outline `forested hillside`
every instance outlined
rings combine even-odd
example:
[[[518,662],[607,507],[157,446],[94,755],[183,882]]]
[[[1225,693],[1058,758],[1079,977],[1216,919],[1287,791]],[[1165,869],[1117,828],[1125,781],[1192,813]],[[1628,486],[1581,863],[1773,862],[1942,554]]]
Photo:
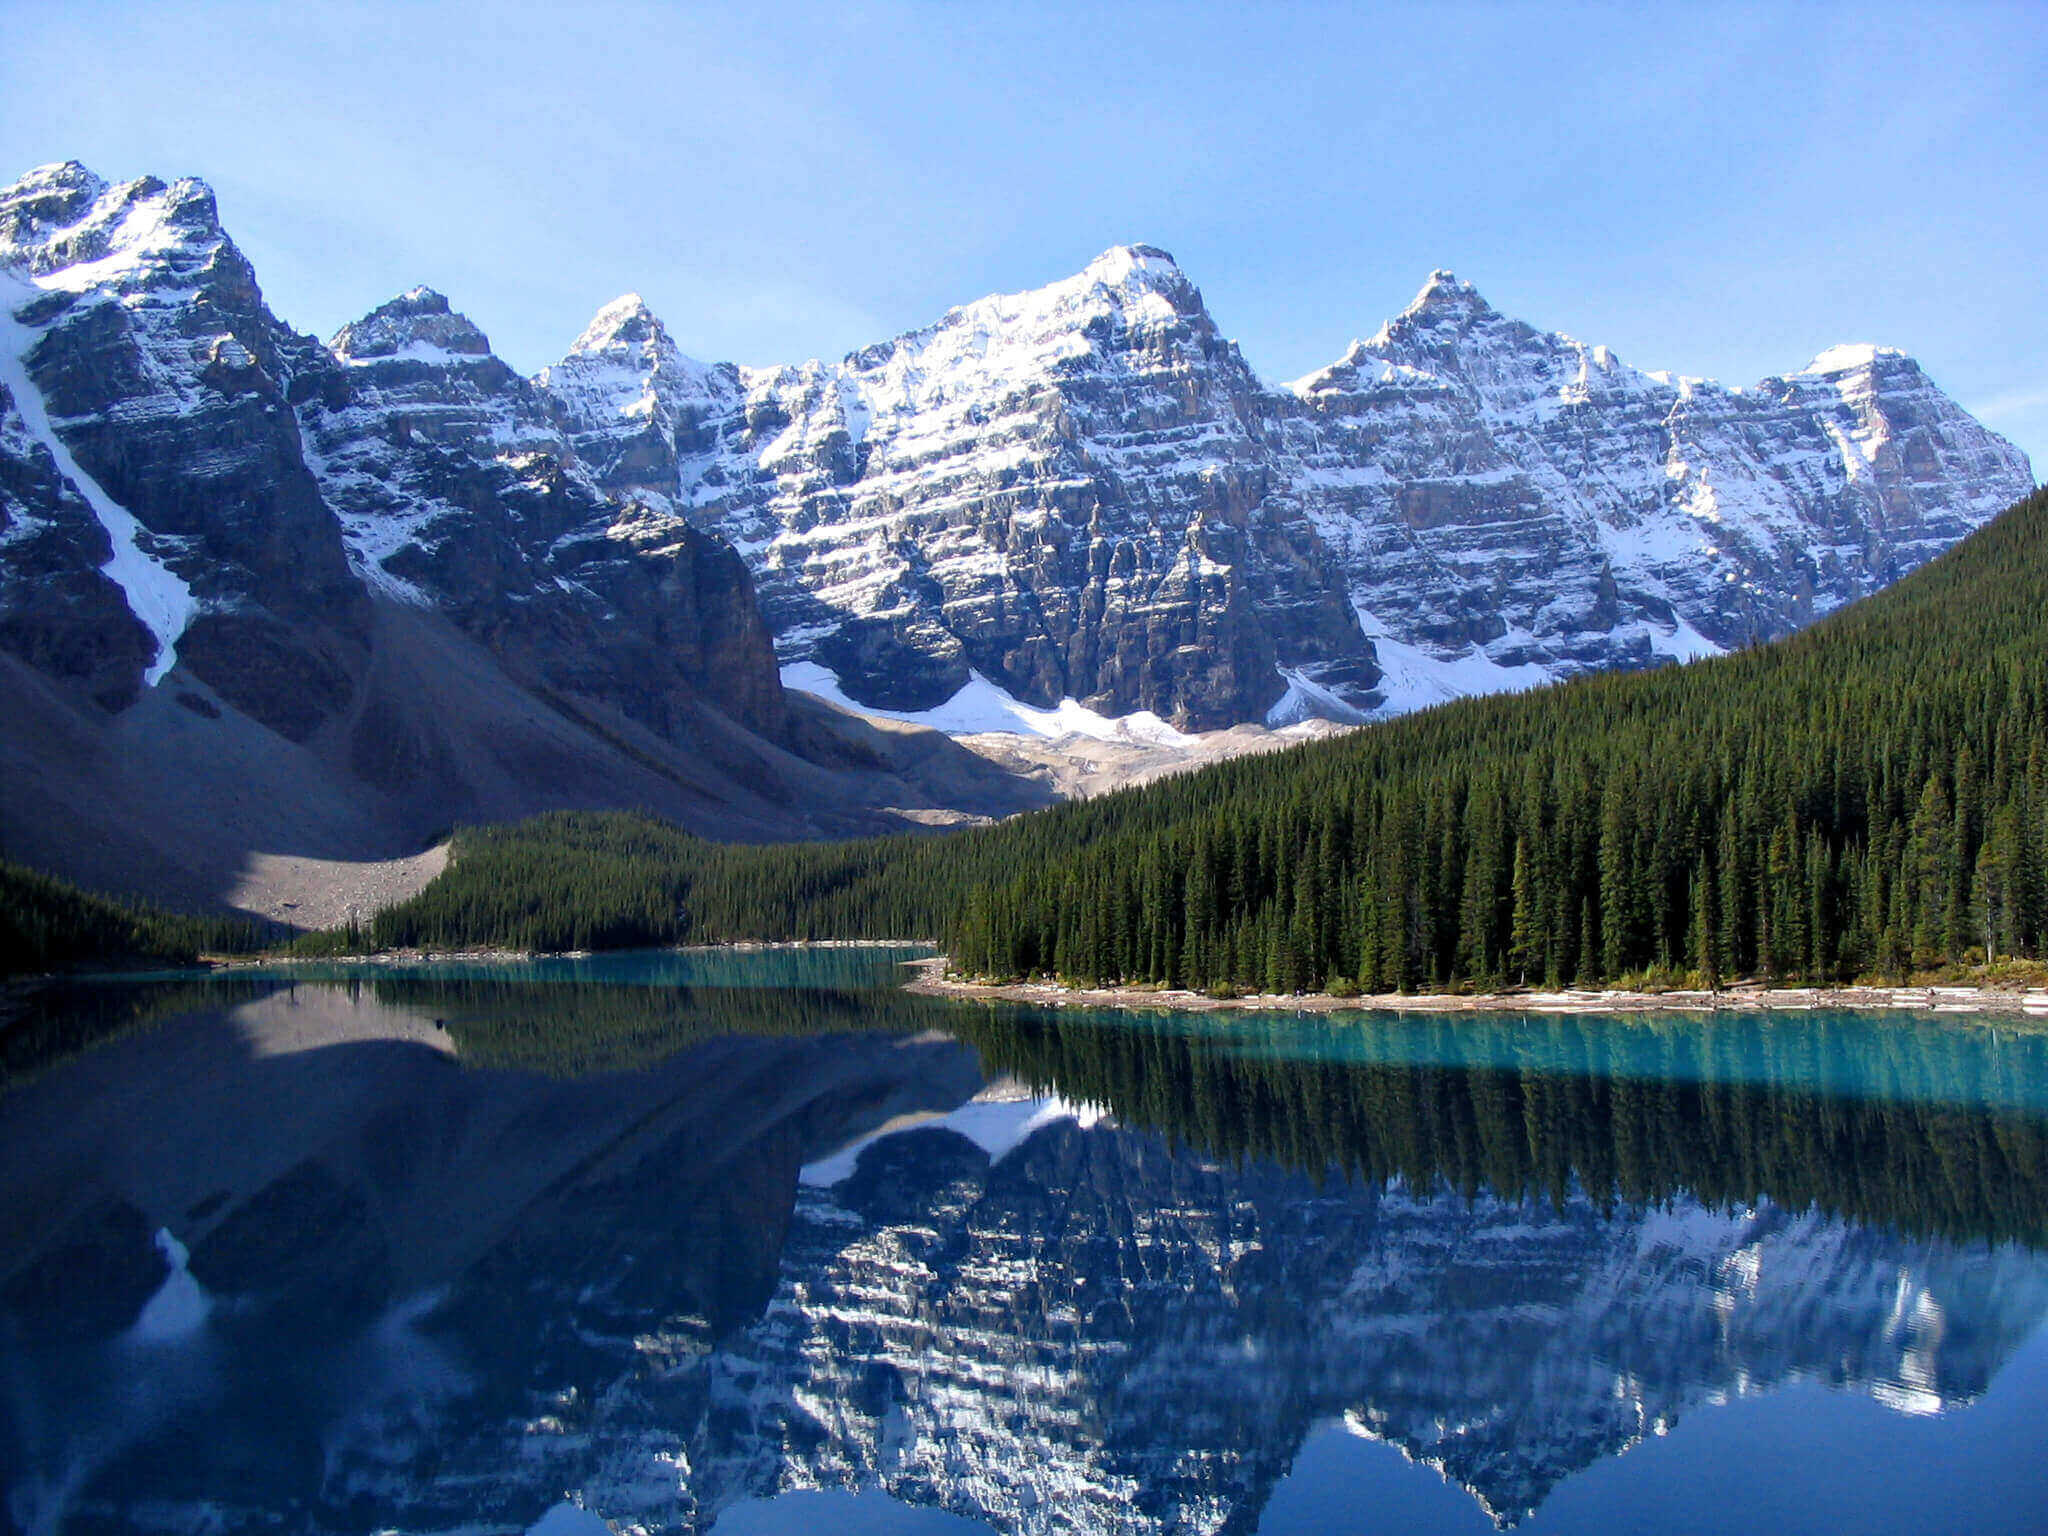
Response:
[[[11,863],[0,861],[0,976],[114,962],[192,963],[202,952],[232,952],[254,950],[262,937],[256,924],[245,920],[178,914],[84,892],[67,883]]]
[[[936,937],[965,972],[1285,991],[1606,982],[1656,969],[1712,983],[1751,975],[1786,981],[1897,973],[1972,957],[2040,956],[2048,925],[2048,494],[2037,492],[1923,571],[1789,640],[1731,657],[1653,673],[1596,677],[1533,694],[1464,701],[1334,740],[942,838],[756,848],[709,844],[635,817],[564,816],[462,836],[453,868],[419,898],[376,919],[379,945],[489,943],[560,947],[784,937]]]

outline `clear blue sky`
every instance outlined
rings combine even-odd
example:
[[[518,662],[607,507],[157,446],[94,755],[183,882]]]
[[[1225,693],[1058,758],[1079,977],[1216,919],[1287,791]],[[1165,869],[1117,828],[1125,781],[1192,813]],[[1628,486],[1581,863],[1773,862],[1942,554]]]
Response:
[[[1945,388],[2048,465],[2048,5],[1688,6],[803,5],[537,6],[92,4],[1,0],[0,179],[50,159],[79,158],[107,177],[202,175],[282,316],[321,335],[415,282],[440,287],[527,371],[559,356],[601,302],[638,288],[692,354],[760,363],[831,355],[929,321],[958,301],[1063,277],[1110,243],[1146,240],[1173,250],[1253,364],[1275,381],[1309,371],[1403,306],[1432,267],[1451,266],[1507,313],[1613,347],[1627,362],[1744,382],[1796,367],[1834,341],[1875,341],[1915,352]]]

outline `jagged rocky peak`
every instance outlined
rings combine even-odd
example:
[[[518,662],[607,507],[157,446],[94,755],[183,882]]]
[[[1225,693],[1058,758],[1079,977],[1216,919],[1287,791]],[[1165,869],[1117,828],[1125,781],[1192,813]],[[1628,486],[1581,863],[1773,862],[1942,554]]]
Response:
[[[54,233],[75,227],[106,189],[106,183],[77,161],[68,161],[37,167],[0,193],[0,249],[9,263],[23,262],[25,253],[45,249]]]
[[[1542,331],[1498,312],[1473,285],[1445,268],[1434,270],[1407,307],[1364,342],[1354,342],[1343,360],[1347,364],[1387,363],[1446,374],[1456,380],[1474,372],[1496,374],[1500,358],[1524,355],[1535,359],[1568,356],[1575,365],[1597,349],[1599,366],[1610,366],[1613,360],[1605,348],[1587,349],[1570,337]]]
[[[1457,375],[1476,348],[1486,348],[1506,333],[1515,344],[1537,339],[1576,347],[1565,337],[1546,337],[1496,311],[1472,284],[1447,269],[1435,269],[1400,314],[1385,321],[1368,339],[1354,339],[1337,360],[1283,386],[1296,397],[1311,402],[1357,387],[1361,381],[1432,387],[1448,382],[1441,374]],[[1613,361],[1605,348],[1599,348],[1602,365]]]
[[[707,449],[715,440],[718,421],[737,409],[740,393],[737,370],[730,365],[707,366],[682,354],[664,325],[638,293],[625,293],[599,310],[561,361],[542,370],[534,381],[552,415],[597,483],[607,492],[665,508],[678,490],[678,455]]]
[[[604,305],[564,358],[529,381],[492,354],[485,334],[432,289],[414,289],[340,331],[329,351],[274,320],[199,181],[109,183],[71,162],[35,170],[0,195],[0,259],[23,279],[24,360],[75,455],[146,528],[177,536],[230,505],[249,559],[284,546],[265,532],[280,493],[301,512],[308,541],[337,518],[358,571],[375,586],[519,510],[521,558],[407,575],[407,591],[450,596],[515,565],[621,502],[731,539],[750,565],[784,664],[823,667],[849,697],[878,708],[929,710],[979,677],[1037,707],[1073,698],[1106,715],[1150,710],[1186,729],[1313,714],[1386,716],[1453,696],[1702,654],[1776,636],[1906,573],[2033,487],[2025,457],[1967,416],[1903,353],[1859,344],[1743,391],[1636,371],[1607,351],[1505,316],[1449,270],[1433,272],[1408,307],[1332,365],[1284,390],[1261,384],[1172,256],[1155,245],[1121,244],[1046,286],[981,298],[836,361],[760,369],[693,362],[637,294]],[[262,474],[233,467],[258,446]]]
[[[542,370],[534,382],[555,397],[557,407],[581,429],[602,429],[610,417],[643,421],[695,401],[713,389],[713,376],[724,380],[728,394],[737,372],[731,365],[708,366],[684,355],[658,317],[637,292],[629,292],[601,307],[561,361]]]
[[[637,292],[627,292],[602,307],[570,348],[570,355],[584,355],[625,350],[643,353],[652,361],[674,352],[674,345],[662,323]]]
[[[1156,292],[1177,292],[1193,286],[1170,253],[1159,247],[1138,243],[1110,247],[1089,263],[1081,275],[1105,286]]]
[[[106,182],[74,161],[38,169],[0,194],[0,261],[14,270],[10,391],[63,493],[35,509],[61,529],[68,509],[88,507],[97,526],[83,541],[42,538],[35,562],[22,562],[38,591],[36,634],[50,637],[104,624],[108,574],[122,604],[156,641],[126,681],[95,665],[61,664],[55,675],[83,681],[97,703],[118,708],[177,669],[211,687],[218,697],[291,739],[303,739],[350,697],[367,615],[331,516],[303,462],[284,396],[309,347],[268,312],[248,263],[222,230],[212,190],[199,180]],[[94,547],[110,545],[116,558],[103,568]],[[39,661],[47,645],[32,635],[30,655]],[[55,599],[72,593],[67,613]]]
[[[436,290],[416,287],[342,330],[331,343],[340,378],[301,405],[297,416],[329,502],[340,519],[354,566],[368,586],[407,605],[438,609],[489,643],[516,676],[539,678],[605,704],[673,742],[691,739],[698,703],[708,701],[734,719],[772,734],[783,727],[783,704],[768,640],[741,561],[714,538],[666,516],[629,478],[598,475],[614,466],[603,454],[587,467],[564,433],[562,398],[520,375],[491,351],[485,334]],[[657,333],[651,314],[636,328],[629,305],[613,305],[593,332],[608,331],[621,350],[627,330]],[[549,370],[625,372],[601,344]]]
[[[291,772],[312,837],[380,838],[432,808],[437,822],[463,819],[496,782],[538,807],[626,793],[582,784],[591,745],[626,727],[674,745],[724,741],[738,726],[778,734],[786,722],[772,651],[742,560],[710,534],[618,504],[584,476],[535,387],[493,354],[484,332],[431,288],[408,291],[321,343],[282,324],[264,302],[251,267],[222,229],[212,192],[200,181],[110,183],[72,162],[38,169],[1,192],[0,409],[0,647],[78,703],[112,714],[145,705],[121,750],[147,762],[183,761],[186,737],[161,733],[157,687],[223,732],[262,729],[317,756],[334,779]],[[464,638],[485,648],[462,686],[491,717],[474,745],[418,701],[408,668]],[[97,789],[47,819],[41,848],[90,850],[103,840]],[[194,831],[164,887],[184,900],[215,891],[209,835]],[[599,737],[526,712],[526,689],[603,715]],[[9,846],[52,801],[0,807]],[[130,837],[123,804],[107,804],[115,845]],[[677,776],[678,807],[714,791]],[[704,786],[730,777],[724,763],[704,769]]]
[[[204,182],[189,178],[167,183],[151,176],[111,185],[78,162],[68,161],[37,168],[0,193],[0,266],[20,269],[42,287],[76,292],[107,284],[133,287],[171,269],[188,276],[195,261],[225,252],[242,275],[248,270],[220,227],[214,194]]]
[[[1288,391],[1266,388],[1206,312],[1199,290],[1158,246],[1118,245],[1048,286],[984,297],[836,363],[753,370],[672,362],[656,322],[621,300],[540,383],[576,451],[607,488],[682,506],[747,552],[785,663],[822,665],[852,699],[886,709],[929,709],[979,675],[1035,706],[1071,697],[1109,714],[1151,709],[1186,729],[1311,712],[1348,720],[1611,666],[1646,666],[1773,637],[1905,573],[2030,488],[2025,461],[1945,398],[1907,358],[1872,348],[1837,349],[1768,388],[1745,392],[1638,372],[1608,350],[1504,316],[1450,270],[1434,271],[1402,313]]]
[[[392,359],[432,363],[462,362],[488,357],[492,351],[486,335],[468,317],[454,310],[445,296],[426,286],[414,288],[373,310],[362,319],[343,327],[328,344],[339,359],[352,363]]]
[[[870,367],[894,353],[930,351],[944,359],[951,344],[962,343],[971,350],[970,363],[989,355],[989,339],[1025,346],[1049,344],[1062,356],[1075,347],[1107,338],[1096,328],[1105,318],[1126,328],[1193,318],[1212,331],[1199,291],[1165,250],[1147,244],[1111,246],[1074,275],[1037,288],[991,295],[950,310],[938,323],[853,355],[846,360],[854,368]],[[1010,364],[1032,360],[1005,349],[993,355]]]
[[[1831,345],[1816,356],[1794,376],[1799,379],[1821,379],[1840,387],[1862,381],[1881,381],[1888,386],[1928,386],[1925,373],[1916,359],[1899,349],[1866,343]]]
[[[1464,324],[1498,314],[1471,282],[1459,279],[1450,269],[1435,269],[1402,313],[1392,324],[1407,322],[1437,326],[1448,324]]]
[[[326,392],[327,413],[302,420],[318,455],[332,467],[352,464],[351,473],[385,482],[388,468],[357,461],[366,450],[375,458],[422,438],[445,448],[461,447],[486,460],[509,454],[542,456],[551,461],[571,457],[526,379],[492,352],[486,334],[439,292],[425,286],[413,288],[341,329],[327,345],[346,377],[346,393]],[[347,524],[355,511],[360,479],[353,486],[329,487],[329,495]]]
[[[1204,308],[1201,294],[1170,253],[1160,247],[1139,243],[1113,246],[1101,253],[1073,278],[1035,291],[1049,297],[1080,289],[1091,296],[1104,295],[1115,306],[1129,312],[1157,314],[1160,301],[1177,314],[1197,314]]]

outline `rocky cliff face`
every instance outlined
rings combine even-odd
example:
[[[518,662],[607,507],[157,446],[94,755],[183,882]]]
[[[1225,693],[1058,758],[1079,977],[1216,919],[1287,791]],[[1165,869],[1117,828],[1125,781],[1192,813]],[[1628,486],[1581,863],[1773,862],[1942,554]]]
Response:
[[[751,562],[784,660],[815,659],[834,670],[862,703],[921,709],[950,697],[977,671],[1034,704],[1083,697],[1118,715],[1142,709],[1201,727],[1259,718],[1281,690],[1279,665],[1342,652],[1356,627],[1304,521],[1271,510],[1271,399],[1170,257],[1148,246],[1113,249],[1073,279],[1033,293],[992,297],[952,311],[935,325],[827,364],[767,369],[703,368],[681,363],[651,317],[635,322],[647,341],[618,345],[600,317],[577,352],[541,378],[551,392],[608,364],[612,419],[646,423],[674,446],[625,455],[612,483],[671,490],[693,517],[728,534]],[[604,427],[596,391],[578,389],[564,413],[580,449],[595,461],[620,434]],[[1355,647],[1348,676],[1363,689],[1374,677],[1370,655]],[[645,475],[674,458],[676,478],[647,487]]]
[[[761,370],[691,364],[636,300],[610,306],[541,385],[578,450],[613,489],[664,498],[730,536],[752,564],[783,660],[822,662],[856,700],[886,708],[929,708],[979,673],[1036,706],[1073,696],[1111,715],[1151,709],[1185,728],[1320,713],[1344,719],[1398,713],[1458,694],[1521,687],[1607,666],[1643,666],[1774,637],[1902,575],[2032,488],[2026,459],[1947,400],[1909,357],[1874,347],[1835,348],[1798,373],[1740,390],[1635,371],[1608,352],[1504,318],[1449,273],[1435,273],[1409,309],[1329,367],[1282,390],[1262,386],[1169,255],[1143,246],[1115,248],[1064,283],[965,305],[931,326],[829,363]]]
[[[714,531],[692,525],[664,498],[609,494],[579,461],[547,395],[492,353],[484,334],[429,289],[404,294],[323,344],[279,322],[198,181],[106,183],[74,163],[37,170],[0,193],[0,708],[10,725],[0,743],[0,847],[79,881],[198,906],[228,899],[251,852],[346,860],[406,853],[453,824],[568,806],[637,806],[719,835],[760,837],[882,830],[932,804],[921,778],[951,777],[939,803],[1011,811],[1027,796],[978,765],[897,761],[890,742],[844,739],[848,726],[793,722],[746,564]]]
[[[684,739],[700,702],[772,737],[786,729],[783,700],[744,566],[713,536],[598,492],[550,423],[533,386],[491,353],[483,334],[428,289],[401,296],[322,346],[285,328],[265,306],[250,266],[221,228],[211,193],[197,181],[108,185],[73,163],[38,170],[0,195],[0,264],[6,272],[6,482],[8,625],[17,653],[118,709],[180,665],[224,702],[295,742],[356,706],[370,659],[373,597],[441,612],[496,654],[522,684],[597,700],[668,740]]]
[[[1639,666],[1775,637],[1894,580],[1938,553],[2028,490],[2032,475],[2024,457],[1950,402],[1909,357],[1878,347],[1834,347],[1798,373],[1741,390],[1627,368],[1610,351],[1501,317],[1467,284],[1439,271],[1401,316],[1289,391],[1303,409],[1288,422],[1288,443],[1305,471],[1299,500],[1339,563],[1363,631],[1409,664],[1410,687],[1504,686],[1606,666]]]
[[[693,707],[703,699],[771,737],[787,729],[783,701],[745,567],[722,541],[634,498],[612,499],[599,492],[550,420],[535,387],[493,354],[483,333],[431,289],[414,289],[343,329],[328,344],[335,365],[307,389],[298,412],[308,452],[363,581],[402,601],[444,612],[491,645],[521,679],[601,700],[669,740],[687,735]]]
[[[199,182],[142,180],[111,187],[73,163],[34,171],[0,198],[0,281],[6,282],[0,363],[11,398],[12,475],[41,485],[5,512],[19,527],[41,522],[42,536],[10,547],[9,576],[41,591],[42,622],[17,608],[8,614],[23,653],[119,708],[178,664],[236,709],[291,740],[302,740],[350,703],[368,651],[369,601],[346,563],[338,530],[301,455],[288,393],[303,369],[322,365],[318,349],[280,325],[265,307],[248,263],[220,228],[211,193]],[[106,587],[117,587],[134,622],[122,622]]]
[[[431,781],[439,821],[497,805],[392,694],[441,661],[384,661],[422,614],[482,651],[503,685],[635,757],[699,750],[710,713],[770,743],[800,747],[775,662],[821,665],[861,704],[914,711],[949,699],[976,676],[1038,707],[1073,697],[1110,716],[1149,710],[1183,727],[1393,714],[1450,696],[1713,651],[1780,634],[1921,564],[2031,486],[2025,459],[1950,403],[1909,358],[1877,348],[1834,348],[1803,371],[1741,390],[1634,371],[1607,352],[1500,317],[1470,286],[1436,273],[1410,308],[1331,366],[1282,390],[1261,383],[1168,254],[1119,246],[1060,284],[981,300],[834,363],[758,369],[690,361],[637,297],[606,307],[563,360],[529,381],[493,354],[484,334],[431,289],[405,293],[321,344],[276,319],[200,182],[108,184],[69,163],[32,172],[0,197],[0,643],[40,687],[119,716],[168,678],[196,716],[223,709],[401,799]],[[533,748],[551,780],[573,777],[553,745]]]

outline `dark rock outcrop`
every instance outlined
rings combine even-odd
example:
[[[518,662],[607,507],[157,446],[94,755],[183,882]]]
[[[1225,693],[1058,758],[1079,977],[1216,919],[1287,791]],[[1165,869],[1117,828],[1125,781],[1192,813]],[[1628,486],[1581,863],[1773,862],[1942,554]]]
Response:
[[[342,524],[358,571],[394,599],[440,610],[500,655],[517,678],[543,690],[565,692],[613,708],[669,741],[688,741],[696,706],[704,701],[769,739],[784,739],[789,726],[771,648],[744,565],[722,541],[661,510],[604,496],[592,485],[529,383],[493,354],[483,333],[432,290],[415,289],[344,329],[329,344],[334,366],[306,389],[298,413],[323,490]]]
[[[6,277],[7,347],[15,391],[34,390],[35,400],[15,399],[15,415],[56,434],[86,500],[99,493],[139,524],[136,543],[154,570],[138,580],[170,578],[188,590],[191,604],[175,634],[159,635],[156,659],[172,648],[182,666],[243,712],[292,741],[302,741],[349,702],[368,653],[369,601],[347,564],[337,526],[303,460],[286,392],[317,352],[269,314],[248,263],[219,226],[212,194],[199,182],[144,179],[113,187],[70,163],[45,168],[0,194],[0,262],[29,278]],[[134,696],[145,668],[121,685],[105,682],[90,691],[103,702]],[[80,564],[71,563],[61,579],[82,582]]]

